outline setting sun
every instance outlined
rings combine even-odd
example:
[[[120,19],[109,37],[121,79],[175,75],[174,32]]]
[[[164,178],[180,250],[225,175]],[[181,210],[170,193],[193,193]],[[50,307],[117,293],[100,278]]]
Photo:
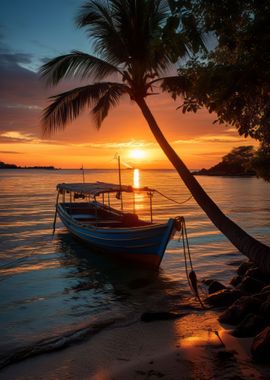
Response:
[[[141,160],[145,158],[146,154],[144,150],[140,149],[134,149],[129,152],[129,157],[132,159],[137,160]]]

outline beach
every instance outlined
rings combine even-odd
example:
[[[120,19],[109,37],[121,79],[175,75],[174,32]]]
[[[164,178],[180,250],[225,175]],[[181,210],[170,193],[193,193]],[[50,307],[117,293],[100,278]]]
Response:
[[[0,378],[7,380],[15,379],[22,380],[31,379],[50,380],[54,379],[69,380],[73,379],[112,380],[162,378],[170,380],[184,379],[267,379],[270,367],[254,365],[249,353],[250,339],[236,339],[229,334],[229,328],[222,327],[217,321],[217,313],[213,311],[207,311],[197,314],[191,314],[175,320],[146,322],[136,321],[129,325],[111,326],[88,339],[63,350],[34,357],[5,368],[0,374]]]

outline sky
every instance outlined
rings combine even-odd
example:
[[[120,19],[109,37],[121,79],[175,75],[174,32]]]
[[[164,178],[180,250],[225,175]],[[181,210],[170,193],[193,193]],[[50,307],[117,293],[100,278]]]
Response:
[[[129,99],[124,98],[118,107],[112,110],[104,122],[101,129],[97,130],[87,109],[76,121],[68,125],[65,130],[46,138],[42,137],[41,120],[42,111],[48,104],[48,97],[64,89],[72,88],[72,83],[65,83],[59,88],[49,88],[39,79],[38,68],[50,59],[73,50],[91,52],[91,45],[84,31],[76,28],[74,20],[83,1],[77,0],[2,0],[0,18],[0,161],[24,166],[39,165],[43,166],[52,165],[59,168],[78,168],[82,165],[86,168],[116,168],[115,153],[121,154],[122,162],[133,167],[148,168],[171,168],[171,165],[157,144],[139,110]],[[215,164],[234,147],[245,145],[255,145],[254,140],[244,138],[239,136],[233,127],[214,125],[215,115],[202,110],[196,114],[191,113],[183,115],[177,107],[181,104],[181,100],[173,101],[166,93],[151,97],[147,101],[163,133],[173,147],[190,169],[207,168]]]

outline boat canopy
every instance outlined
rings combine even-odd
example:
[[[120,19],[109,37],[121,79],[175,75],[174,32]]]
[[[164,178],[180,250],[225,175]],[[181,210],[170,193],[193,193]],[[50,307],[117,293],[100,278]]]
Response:
[[[115,184],[102,182],[96,182],[94,183],[63,183],[57,185],[57,189],[60,193],[65,192],[72,192],[87,195],[94,197],[104,193],[123,192],[135,192],[139,191],[154,192],[155,190],[147,187],[139,188],[135,188],[132,186]]]

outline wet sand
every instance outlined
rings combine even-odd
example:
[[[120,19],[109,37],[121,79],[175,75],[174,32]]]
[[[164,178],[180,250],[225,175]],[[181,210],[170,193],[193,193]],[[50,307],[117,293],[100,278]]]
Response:
[[[0,372],[0,379],[10,380],[21,379],[35,379],[44,380],[61,379],[65,380],[78,379],[109,380],[148,379],[163,378],[167,380],[184,379],[267,379],[270,368],[260,367],[254,364],[249,354],[250,339],[237,339],[229,335],[229,330],[221,326],[217,321],[217,314],[211,311],[200,314],[191,314],[178,320],[145,322],[138,321],[129,325],[111,326],[88,339],[63,350],[30,358],[7,367]]]

